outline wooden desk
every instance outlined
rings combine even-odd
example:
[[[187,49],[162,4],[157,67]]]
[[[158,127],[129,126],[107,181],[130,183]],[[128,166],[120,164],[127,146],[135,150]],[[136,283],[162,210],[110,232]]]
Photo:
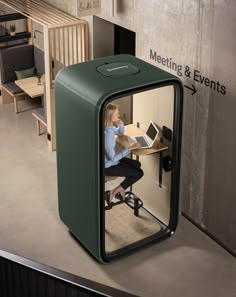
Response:
[[[124,147],[129,147],[130,145],[128,138],[130,136],[138,136],[143,135],[146,133],[141,129],[132,124],[128,124],[130,125],[126,125],[125,128],[124,135],[122,136],[117,136],[116,139],[117,143],[118,143]],[[156,139],[156,140],[151,148],[142,149],[138,149],[132,150],[132,154],[134,154],[138,156],[147,155],[157,153],[165,150],[168,149],[168,146],[164,145],[166,144],[161,143],[159,139]]]
[[[38,80],[38,78],[36,77],[31,77],[23,79],[17,80],[16,79],[15,84],[19,86],[22,90],[32,98],[38,97],[43,95],[44,93],[44,86],[43,84],[45,80],[44,74],[41,79],[42,84],[40,85],[37,84]]]
[[[159,187],[162,187],[162,157],[163,159],[162,153],[163,151],[168,149],[168,146],[164,144],[158,139],[156,139],[156,140],[151,148],[141,149],[136,149],[131,151],[131,155],[132,154],[136,155],[137,159],[141,156],[150,155],[150,154],[159,153]],[[120,144],[121,146],[125,147],[129,147],[130,145],[128,138],[130,136],[138,136],[143,135],[146,133],[141,129],[132,124],[130,124],[125,126],[124,135],[122,136],[117,136],[116,138],[116,142]]]

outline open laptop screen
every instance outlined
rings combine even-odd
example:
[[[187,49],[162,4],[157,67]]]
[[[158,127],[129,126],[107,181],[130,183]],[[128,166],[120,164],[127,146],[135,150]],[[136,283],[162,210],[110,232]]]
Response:
[[[147,130],[146,134],[153,142],[155,139],[155,138],[159,132],[157,128],[156,128],[152,122],[151,122]]]

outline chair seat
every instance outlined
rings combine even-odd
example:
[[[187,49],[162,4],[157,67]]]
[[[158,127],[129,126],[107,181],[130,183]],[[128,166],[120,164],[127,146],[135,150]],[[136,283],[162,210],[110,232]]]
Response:
[[[47,121],[44,108],[39,108],[35,110],[31,113],[36,116],[42,121],[45,123],[47,123]]]
[[[115,176],[105,176],[105,182],[111,181],[116,179],[119,177]]]
[[[24,93],[24,91],[19,87],[14,83],[16,82],[9,82],[4,84],[3,83],[3,87],[5,87],[8,91],[14,95],[16,95],[20,93]]]

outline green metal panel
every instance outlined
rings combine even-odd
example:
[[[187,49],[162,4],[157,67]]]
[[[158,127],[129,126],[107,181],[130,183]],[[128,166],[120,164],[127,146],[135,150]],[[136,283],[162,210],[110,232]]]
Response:
[[[57,156],[58,178],[59,212],[61,219],[68,227],[92,253],[99,256],[99,231],[100,227],[99,222],[99,202],[97,193],[99,191],[97,178],[98,164],[97,150],[93,149],[97,146],[98,131],[96,126],[98,121],[95,114],[95,107],[91,105],[88,101],[84,100],[75,93],[59,84],[56,84],[56,117],[61,120],[56,121],[57,139]]]
[[[98,260],[103,261],[102,242],[102,226],[101,221],[105,210],[102,208],[103,198],[99,196],[103,187],[100,183],[100,169],[105,165],[101,164],[102,149],[101,140],[103,137],[100,120],[104,104],[108,99],[121,94],[141,90],[162,83],[175,83],[181,85],[180,81],[174,76],[133,56],[127,55],[118,55],[95,60],[66,67],[60,71],[55,80],[55,103],[56,125],[57,153],[58,184],[59,212],[61,220],[66,224],[69,229]],[[131,65],[131,68],[124,67],[124,65]]]

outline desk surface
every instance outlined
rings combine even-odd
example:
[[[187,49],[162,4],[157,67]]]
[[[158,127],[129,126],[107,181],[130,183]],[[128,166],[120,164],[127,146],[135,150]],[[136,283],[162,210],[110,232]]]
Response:
[[[42,85],[38,85],[37,82],[38,82],[38,78],[36,77],[28,77],[30,78],[26,78],[18,80],[15,81],[16,85],[17,85],[27,94],[32,98],[42,96],[44,92],[44,87],[42,83]],[[45,79],[44,74],[41,79],[41,80],[44,84]]]
[[[141,129],[132,124],[128,124],[130,125],[126,125],[125,128],[124,135],[122,136],[118,136],[116,139],[117,142],[124,147],[129,147],[130,145],[128,140],[128,136],[138,136],[143,135],[146,133]],[[138,156],[145,155],[153,154],[168,149],[168,146],[164,145],[166,144],[161,143],[159,139],[157,139],[154,143],[152,148],[140,149],[138,149],[132,150],[132,153]]]

